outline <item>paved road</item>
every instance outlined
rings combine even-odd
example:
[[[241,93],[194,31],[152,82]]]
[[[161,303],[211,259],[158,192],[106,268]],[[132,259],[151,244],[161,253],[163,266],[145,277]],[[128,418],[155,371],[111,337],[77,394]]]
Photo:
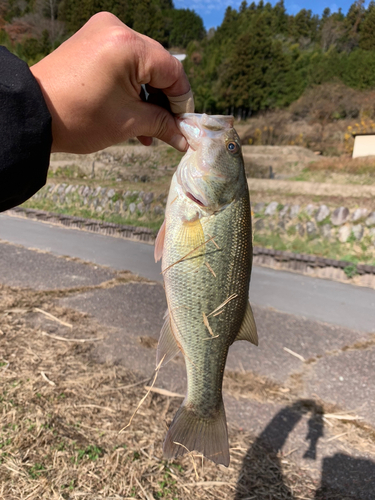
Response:
[[[375,290],[325,280],[312,278],[292,273],[254,266],[251,284],[250,297],[252,303],[311,319],[334,324],[348,328],[368,332],[375,332]],[[28,248],[34,248],[50,252],[54,254],[76,257],[101,265],[109,266],[115,269],[126,269],[152,280],[161,281],[160,266],[153,262],[153,246],[124,239],[56,226],[41,222],[0,214],[0,240],[22,245]]]

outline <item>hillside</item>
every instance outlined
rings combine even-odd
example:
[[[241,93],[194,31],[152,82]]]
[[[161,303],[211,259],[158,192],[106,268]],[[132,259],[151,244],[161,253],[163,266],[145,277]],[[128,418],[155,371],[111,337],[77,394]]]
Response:
[[[245,0],[238,11],[228,7],[221,26],[206,33],[201,18],[190,9],[175,9],[172,0],[143,0],[134,4],[128,0],[104,0],[76,2],[72,0],[3,0],[0,4],[0,42],[31,65],[47,54],[81,26],[90,16],[103,9],[111,11],[131,27],[156,39],[170,50],[179,49],[188,52],[184,64],[194,92],[197,113],[233,114],[244,145],[275,145],[302,146],[325,156],[350,155],[353,147],[352,133],[375,131],[375,31],[375,8],[372,2],[365,8],[363,0],[355,1],[346,14],[325,9],[320,17],[304,9],[293,15],[287,13],[282,0],[273,6],[269,3],[247,4]]]

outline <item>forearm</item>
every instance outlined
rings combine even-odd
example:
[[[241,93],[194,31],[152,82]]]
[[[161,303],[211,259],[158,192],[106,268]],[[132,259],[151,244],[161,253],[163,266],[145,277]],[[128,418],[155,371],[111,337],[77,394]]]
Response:
[[[28,67],[26,63],[13,56],[5,47],[0,47],[0,212],[20,204],[30,197],[45,184],[48,168],[52,141],[51,122],[51,117],[38,84]]]

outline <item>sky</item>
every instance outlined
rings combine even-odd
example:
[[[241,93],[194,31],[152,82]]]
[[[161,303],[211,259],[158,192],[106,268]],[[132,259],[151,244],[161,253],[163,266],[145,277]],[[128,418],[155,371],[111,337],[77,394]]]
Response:
[[[242,2],[242,0],[174,0],[174,4],[175,8],[187,8],[195,11],[203,20],[206,30],[219,26],[222,22],[226,8],[229,6],[237,10]],[[354,0],[347,0],[333,4],[332,0],[284,0],[285,7],[289,14],[295,14],[304,8],[311,11],[315,14],[322,14],[324,8],[329,7],[332,12],[337,11],[340,7],[345,15]],[[277,0],[270,0],[273,6]],[[249,5],[253,0],[247,0]],[[268,1],[264,0],[265,4]],[[367,5],[368,1],[364,4]]]

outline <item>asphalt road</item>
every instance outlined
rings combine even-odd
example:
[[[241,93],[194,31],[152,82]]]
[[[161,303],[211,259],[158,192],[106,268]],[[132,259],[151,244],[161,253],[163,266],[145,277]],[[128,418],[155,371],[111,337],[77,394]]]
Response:
[[[250,300],[254,304],[314,320],[325,322],[365,332],[375,332],[375,290],[326,280],[307,277],[302,275],[254,266],[250,290]],[[116,269],[126,269],[152,280],[161,281],[160,265],[154,263],[152,245],[53,225],[41,222],[0,214],[0,240],[61,255],[74,257]]]

